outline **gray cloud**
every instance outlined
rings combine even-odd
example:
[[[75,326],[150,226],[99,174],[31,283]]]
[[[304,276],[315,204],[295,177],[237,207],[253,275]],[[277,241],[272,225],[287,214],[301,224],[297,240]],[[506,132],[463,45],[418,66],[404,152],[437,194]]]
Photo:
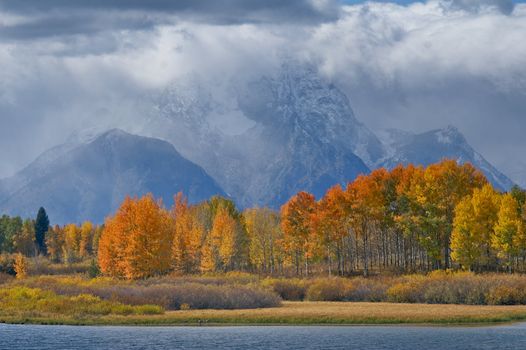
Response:
[[[465,133],[469,141],[491,161],[505,170],[510,169],[519,174],[515,164],[526,164],[526,141],[522,134],[526,127],[526,4],[509,8],[509,1],[432,0],[407,7],[385,2],[340,7],[336,2],[319,0],[305,1],[102,1],[40,0],[14,1],[0,0],[0,163],[0,177],[8,175],[30,161],[43,150],[62,142],[76,129],[91,126],[118,126],[134,118],[144,118],[144,113],[137,101],[179,77],[196,72],[213,81],[248,77],[273,70],[284,56],[307,61],[318,66],[321,72],[349,95],[358,118],[372,128],[395,127],[417,131],[454,124]]]
[[[447,0],[443,3],[450,8],[456,10],[464,10],[477,13],[493,9],[497,9],[504,14],[511,14],[514,8],[514,4],[512,0]]]
[[[6,13],[24,17],[20,22],[7,25],[0,25],[0,38],[13,40],[26,39],[36,39],[55,36],[83,34],[88,35],[102,31],[126,29],[127,30],[147,30],[163,24],[191,21],[227,25],[250,23],[287,23],[310,24],[336,20],[340,14],[340,3],[336,0],[265,0],[227,0],[223,1],[209,0],[152,0],[148,1],[130,0],[94,0],[90,1],[70,0],[54,0],[46,1],[34,0],[20,1],[0,0],[0,10]]]

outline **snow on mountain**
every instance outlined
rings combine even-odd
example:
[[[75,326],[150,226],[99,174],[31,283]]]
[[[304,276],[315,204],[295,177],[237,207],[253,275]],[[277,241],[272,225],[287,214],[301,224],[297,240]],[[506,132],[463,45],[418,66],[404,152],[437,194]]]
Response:
[[[200,165],[219,182],[221,186],[243,206],[256,205],[279,206],[290,196],[300,190],[311,191],[320,197],[330,185],[351,180],[359,174],[370,171],[366,163],[373,164],[383,153],[382,144],[371,131],[356,119],[346,96],[334,86],[320,77],[313,67],[286,61],[274,75],[266,75],[250,81],[230,80],[219,86],[207,84],[197,76],[179,80],[155,97],[155,107],[145,123],[141,133],[164,139],[172,143],[184,156]]]
[[[432,163],[438,162],[444,158],[449,158],[454,159],[461,163],[469,162],[482,171],[493,185],[500,190],[509,190],[514,184],[511,180],[499,171],[470,146],[464,136],[458,129],[453,126],[448,126],[443,129],[439,129],[417,134],[394,129],[384,130],[377,133],[383,142],[386,150],[386,156],[377,162],[376,167],[383,166],[387,168],[392,168],[399,164],[406,164],[410,163],[422,165],[428,165]]]
[[[67,143],[44,153],[34,162],[11,178],[0,181],[0,186],[6,190],[0,197],[0,212],[25,217],[32,217],[40,206],[44,206],[54,223],[79,222],[86,220],[102,222],[104,217],[115,211],[126,195],[140,195],[150,192],[157,197],[162,197],[165,203],[170,204],[174,194],[182,190],[192,202],[203,200],[215,194],[225,194],[222,190],[204,170],[181,156],[169,143],[160,140],[132,135],[117,129],[106,132],[85,143]]]
[[[30,165],[11,178],[0,181],[0,212],[31,216],[39,206],[44,205],[55,222],[77,221],[88,219],[99,221],[114,210],[126,194],[135,195],[152,192],[170,202],[173,194],[181,190],[194,202],[216,194],[226,193],[242,207],[267,206],[277,208],[300,190],[308,191],[319,197],[333,184],[351,181],[360,174],[382,166],[392,168],[398,164],[412,163],[426,165],[448,158],[471,163],[483,171],[490,181],[499,189],[508,189],[514,184],[472,148],[461,133],[452,126],[419,134],[392,129],[374,133],[356,118],[346,95],[329,81],[324,80],[312,66],[287,61],[277,71],[250,80],[228,79],[218,82],[209,81],[196,74],[182,78],[147,98],[150,107],[143,118],[130,120],[119,127],[147,137],[134,136],[118,130],[101,133],[100,128],[80,130],[65,143],[45,152]]]

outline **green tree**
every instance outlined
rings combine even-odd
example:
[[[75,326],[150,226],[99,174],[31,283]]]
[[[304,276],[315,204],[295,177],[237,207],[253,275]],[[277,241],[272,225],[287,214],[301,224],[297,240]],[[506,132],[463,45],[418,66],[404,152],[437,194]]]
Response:
[[[45,237],[49,229],[49,219],[47,214],[44,208],[40,207],[36,218],[35,225],[35,242],[38,254],[46,255],[47,253]]]

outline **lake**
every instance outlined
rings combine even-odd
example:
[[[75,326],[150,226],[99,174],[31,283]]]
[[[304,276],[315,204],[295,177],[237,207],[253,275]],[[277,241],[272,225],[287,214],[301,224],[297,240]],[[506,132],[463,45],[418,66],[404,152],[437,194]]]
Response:
[[[415,349],[446,349],[450,350],[461,349],[526,349],[526,323],[517,324],[482,327],[437,327],[403,326],[273,326],[207,327],[96,327],[9,325],[0,324],[0,349],[47,349],[51,350],[68,349],[109,349],[118,350],[151,349],[317,349],[390,349],[398,350]]]

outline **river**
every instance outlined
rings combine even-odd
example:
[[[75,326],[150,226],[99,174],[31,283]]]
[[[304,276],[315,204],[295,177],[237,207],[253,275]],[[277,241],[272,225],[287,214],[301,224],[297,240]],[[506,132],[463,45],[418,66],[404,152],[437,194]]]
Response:
[[[526,349],[526,323],[481,327],[446,327],[408,326],[247,326],[225,327],[117,327],[8,325],[0,324],[0,349],[22,349],[26,350],[37,349],[55,350],[66,349],[90,350],[97,349],[129,350],[138,349],[316,349],[382,349],[399,350],[416,349],[423,350],[446,349],[450,350],[461,349]]]

